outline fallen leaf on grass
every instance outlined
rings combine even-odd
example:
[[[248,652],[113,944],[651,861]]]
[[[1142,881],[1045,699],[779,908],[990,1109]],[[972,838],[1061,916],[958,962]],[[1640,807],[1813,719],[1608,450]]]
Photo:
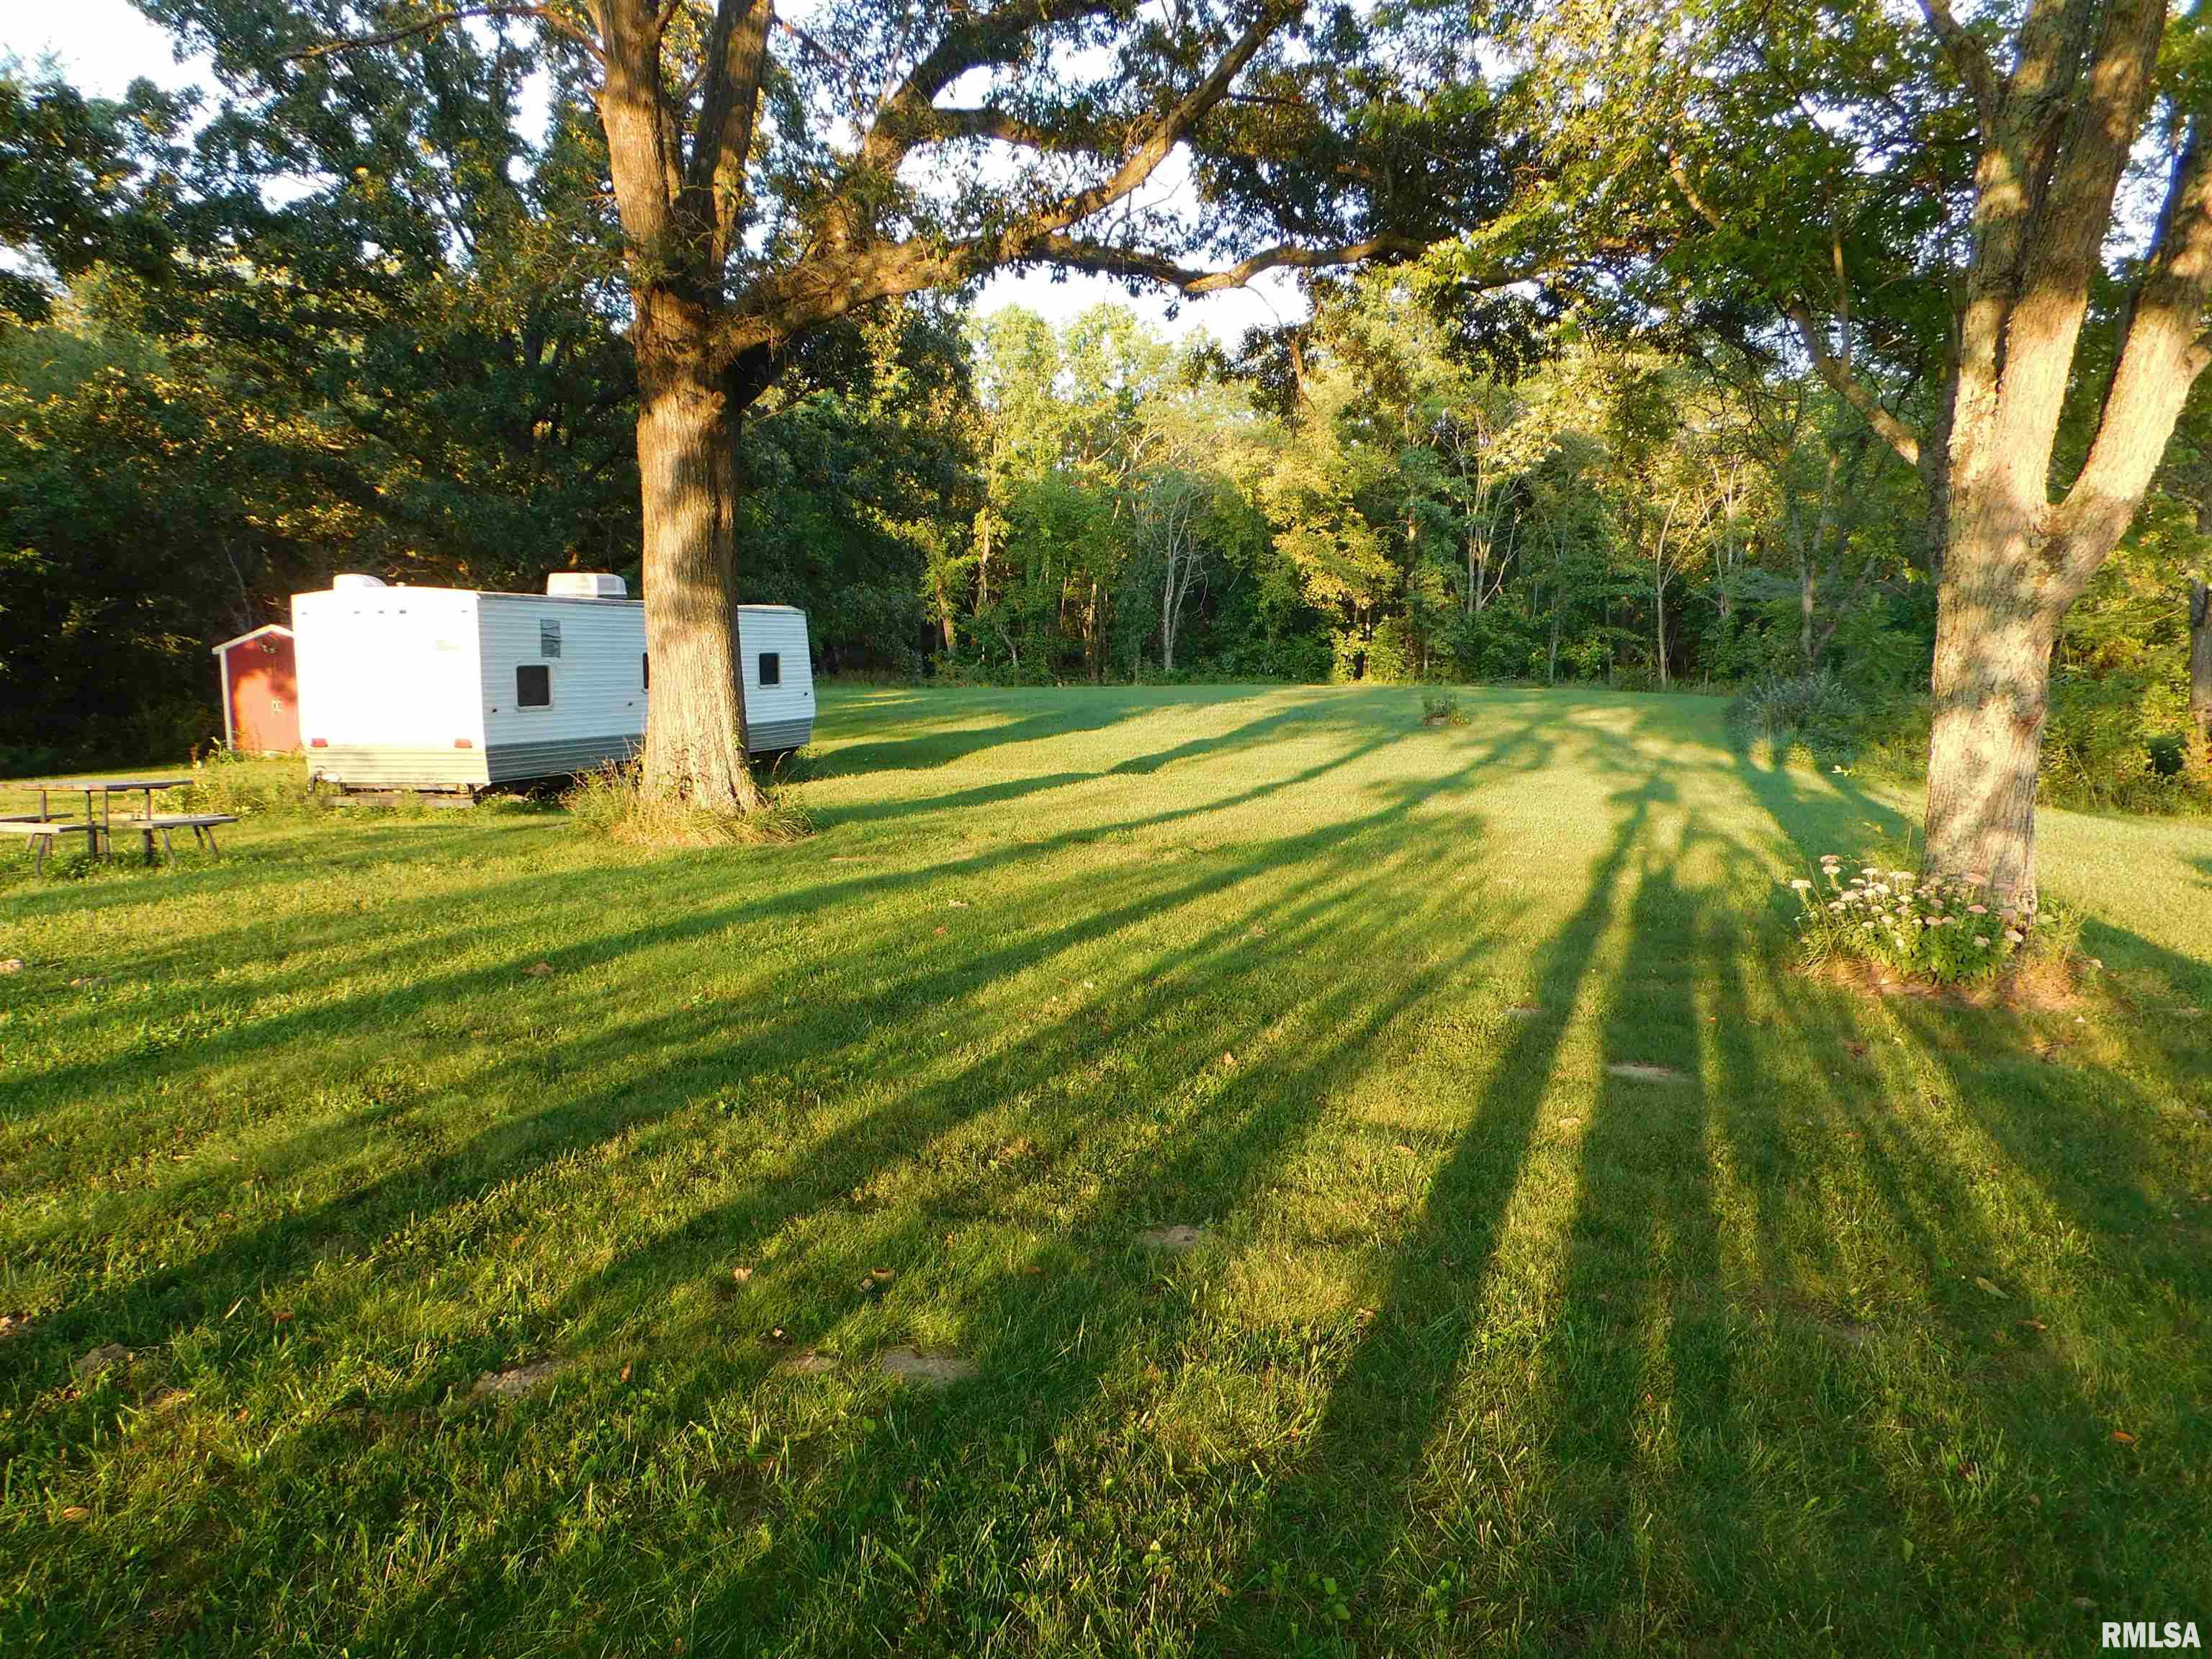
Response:
[[[1974,1285],[1990,1297],[2002,1299],[2007,1294],[1995,1284],[1986,1278],[1976,1276],[1973,1280]]]
[[[71,1505],[64,1508],[60,1512],[60,1519],[69,1522],[81,1522],[89,1519],[90,1510],[83,1506]]]
[[[626,1362],[621,1369],[618,1377],[618,1382],[626,1384],[630,1381],[633,1374],[633,1364]]]
[[[2116,1429],[2112,1431],[2111,1438],[2116,1443],[2124,1445],[2131,1445],[2135,1443],[2136,1437],[2126,1431]]]
[[[948,908],[970,908],[969,902],[955,899],[948,902]]]
[[[525,971],[529,976],[540,978],[552,975],[556,971],[549,962],[541,960],[530,965]]]
[[[941,925],[933,929],[933,936],[941,936],[946,933],[946,928]]]
[[[2039,1334],[2047,1330],[2047,1326],[2039,1320],[2031,1318],[2019,1321],[2020,1327]]]

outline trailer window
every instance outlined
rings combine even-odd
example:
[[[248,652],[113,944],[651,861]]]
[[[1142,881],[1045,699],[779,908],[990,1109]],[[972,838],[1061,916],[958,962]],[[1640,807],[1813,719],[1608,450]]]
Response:
[[[561,624],[557,620],[541,619],[539,625],[541,657],[557,659],[562,654]]]
[[[780,653],[762,653],[758,658],[758,683],[764,687],[779,685],[781,682],[780,664]]]
[[[641,689],[649,690],[650,682],[650,660],[648,653],[641,653]]]
[[[518,665],[516,672],[516,702],[520,708],[544,708],[550,705],[550,669],[543,664]]]

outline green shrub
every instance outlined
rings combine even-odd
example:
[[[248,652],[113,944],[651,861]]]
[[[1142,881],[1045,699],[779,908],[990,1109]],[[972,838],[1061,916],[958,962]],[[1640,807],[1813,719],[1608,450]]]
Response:
[[[1859,700],[1832,670],[1823,668],[1809,672],[1763,675],[1747,684],[1730,703],[1726,715],[1730,729],[1740,746],[1767,743],[1779,757],[1801,745],[1820,762],[1848,763],[1855,757],[1865,715]]]
[[[1446,724],[1464,725],[1468,723],[1466,716],[1462,714],[1456,696],[1443,691],[1428,691],[1423,693],[1421,700],[1422,718],[1425,724],[1436,725]]]
[[[191,766],[191,782],[181,792],[186,811],[225,813],[242,818],[311,816],[327,809],[331,798],[313,787],[300,757],[242,755],[219,744],[194,756]]]

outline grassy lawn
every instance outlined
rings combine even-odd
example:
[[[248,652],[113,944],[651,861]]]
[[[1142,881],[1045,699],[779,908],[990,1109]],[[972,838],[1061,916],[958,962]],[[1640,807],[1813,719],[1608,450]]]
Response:
[[[820,833],[793,847],[672,854],[593,845],[548,810],[255,819],[210,856],[45,882],[0,862],[0,1311],[30,1320],[0,1342],[0,1653],[819,1654],[2092,1651],[2103,1619],[2212,1620],[2212,827],[2046,816],[2045,879],[2108,969],[2080,1007],[2024,1013],[1862,997],[1791,975],[1780,877],[1903,831],[1908,804],[1735,757],[1707,699],[1467,692],[1467,726],[1425,730],[1412,690],[832,692],[800,797]],[[973,1368],[945,1387],[884,1371],[902,1348]],[[477,1379],[550,1361],[504,1395]]]

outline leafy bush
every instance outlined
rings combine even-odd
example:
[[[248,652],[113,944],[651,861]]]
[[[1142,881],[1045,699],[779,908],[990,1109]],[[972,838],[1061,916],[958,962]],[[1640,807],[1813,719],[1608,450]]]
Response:
[[[1747,684],[1730,703],[1726,718],[1737,742],[1746,747],[1765,742],[1780,755],[1802,744],[1821,761],[1849,762],[1856,756],[1864,714],[1858,699],[1832,669],[1823,668],[1809,672],[1763,675]]]
[[[1869,863],[1846,879],[1839,856],[1823,855],[1819,881],[1799,878],[1788,883],[1803,907],[1797,929],[1807,965],[1817,967],[1838,959],[1870,962],[1899,975],[1949,986],[1994,978],[2024,945],[2039,923],[2035,911],[1988,904],[1983,889],[1960,879],[1923,879],[1911,872]]]
[[[238,817],[310,816],[327,809],[330,798],[313,787],[303,763],[295,757],[271,757],[242,755],[219,744],[193,757],[191,767],[191,781],[181,793],[186,811],[230,814]]]
[[[799,839],[812,831],[805,813],[780,790],[768,789],[766,805],[738,817],[692,807],[646,792],[641,786],[640,763],[634,760],[608,763],[583,775],[561,799],[574,823],[591,833],[628,844],[666,847],[694,847],[786,842]]]
[[[1429,725],[1464,725],[1468,723],[1455,696],[1444,692],[1431,691],[1423,693],[1421,701],[1423,722]]]

